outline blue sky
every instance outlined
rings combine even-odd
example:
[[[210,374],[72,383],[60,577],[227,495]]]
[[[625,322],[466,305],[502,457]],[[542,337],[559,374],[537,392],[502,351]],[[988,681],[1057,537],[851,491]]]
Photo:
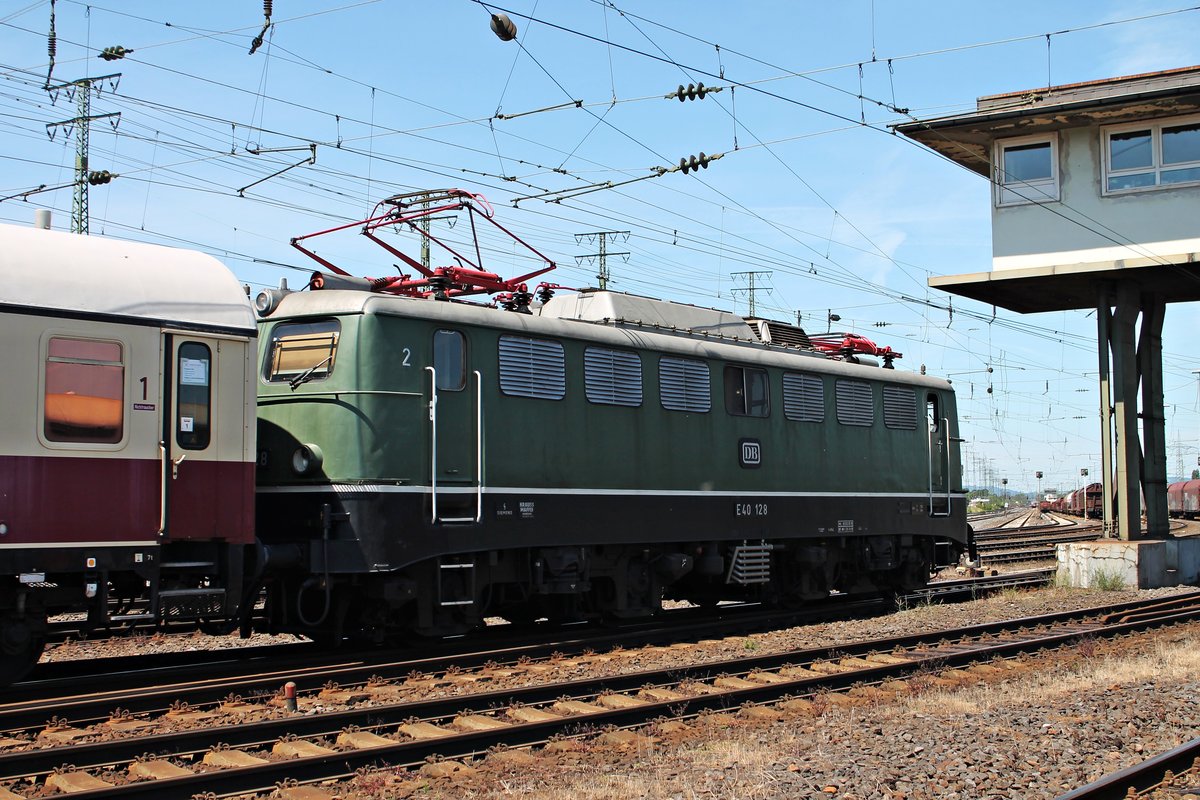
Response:
[[[92,125],[89,167],[121,176],[90,191],[91,233],[199,248],[218,256],[251,285],[302,284],[314,264],[287,245],[291,238],[365,217],[379,199],[400,192],[457,186],[487,196],[502,223],[560,264],[554,280],[569,287],[593,284],[597,265],[575,260],[596,250],[574,234],[603,230],[631,232],[609,246],[630,256],[609,262],[616,289],[747,312],[744,271],[761,271],[758,312],[824,331],[830,311],[842,317],[835,327],[860,332],[905,354],[898,367],[951,377],[958,389],[969,483],[1006,476],[1013,490],[1042,486],[1074,488],[1082,466],[1100,474],[1094,318],[1080,311],[1023,317],[956,298],[926,288],[927,276],[987,270],[991,259],[989,190],[985,180],[887,132],[890,123],[969,110],[980,95],[1192,65],[1200,35],[1200,12],[1171,2],[1011,2],[960,8],[938,3],[847,0],[841,3],[575,0],[511,0],[499,6],[463,1],[276,0],[263,46],[249,56],[250,40],[263,29],[263,7],[257,3],[57,2],[53,6],[58,47],[51,84],[120,71],[120,85],[92,98],[91,114],[121,113],[115,130],[104,120]],[[75,142],[62,128],[51,141],[46,125],[76,116],[73,101],[44,92],[51,2],[0,2],[0,198],[0,221],[29,223],[36,208],[53,208],[57,227],[69,226],[71,188],[15,196],[72,182]],[[1169,306],[1165,331],[1168,473],[1190,472],[1200,454],[1200,398],[1194,305]],[[360,275],[392,274],[392,261],[348,232],[319,239],[322,254]],[[505,275],[528,270],[521,253],[490,236],[484,264]],[[706,170],[648,178],[653,169],[701,152],[724,155]],[[505,9],[519,26],[518,42],[501,42],[489,29],[489,12]],[[679,83],[725,87],[699,101],[664,100]],[[239,189],[306,158],[314,142],[318,159],[238,193]],[[134,50],[124,61],[106,62],[95,56],[115,44]],[[561,193],[635,178],[642,180],[573,197]],[[435,222],[452,241],[465,231]],[[304,148],[253,155],[247,149]]]

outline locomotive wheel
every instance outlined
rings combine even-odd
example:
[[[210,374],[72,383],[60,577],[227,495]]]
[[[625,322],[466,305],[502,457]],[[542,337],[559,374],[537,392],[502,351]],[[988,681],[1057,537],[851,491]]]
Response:
[[[45,633],[46,621],[44,616],[16,615],[9,615],[0,620],[0,686],[6,686],[23,678],[37,662],[45,648]]]

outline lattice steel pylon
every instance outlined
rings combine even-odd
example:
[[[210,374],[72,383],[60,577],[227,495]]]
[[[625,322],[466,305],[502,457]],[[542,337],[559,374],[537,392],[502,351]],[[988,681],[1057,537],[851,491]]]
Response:
[[[78,126],[76,140],[75,176],[71,229],[72,233],[89,234],[88,192],[89,186],[89,144],[90,122],[101,119],[119,120],[120,112],[92,116],[90,112],[90,100],[93,91],[99,93],[106,81],[114,88],[121,77],[119,73],[90,78],[84,78],[46,88],[53,96],[57,91],[65,89],[69,94],[73,93],[76,104],[77,115],[74,119],[46,124],[47,132],[53,139],[53,128]]]

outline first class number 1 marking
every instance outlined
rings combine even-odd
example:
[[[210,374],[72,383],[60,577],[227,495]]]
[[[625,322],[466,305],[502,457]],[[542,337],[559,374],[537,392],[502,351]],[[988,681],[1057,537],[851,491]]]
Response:
[[[768,503],[735,503],[735,515],[739,517],[768,516]]]

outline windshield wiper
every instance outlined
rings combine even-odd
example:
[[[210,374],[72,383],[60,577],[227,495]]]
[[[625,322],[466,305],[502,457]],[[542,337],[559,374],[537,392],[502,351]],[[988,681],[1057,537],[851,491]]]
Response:
[[[318,369],[324,366],[331,361],[333,355],[331,354],[320,362],[314,365],[299,375],[289,381],[289,385],[293,391],[303,384],[313,379],[313,373]]]

